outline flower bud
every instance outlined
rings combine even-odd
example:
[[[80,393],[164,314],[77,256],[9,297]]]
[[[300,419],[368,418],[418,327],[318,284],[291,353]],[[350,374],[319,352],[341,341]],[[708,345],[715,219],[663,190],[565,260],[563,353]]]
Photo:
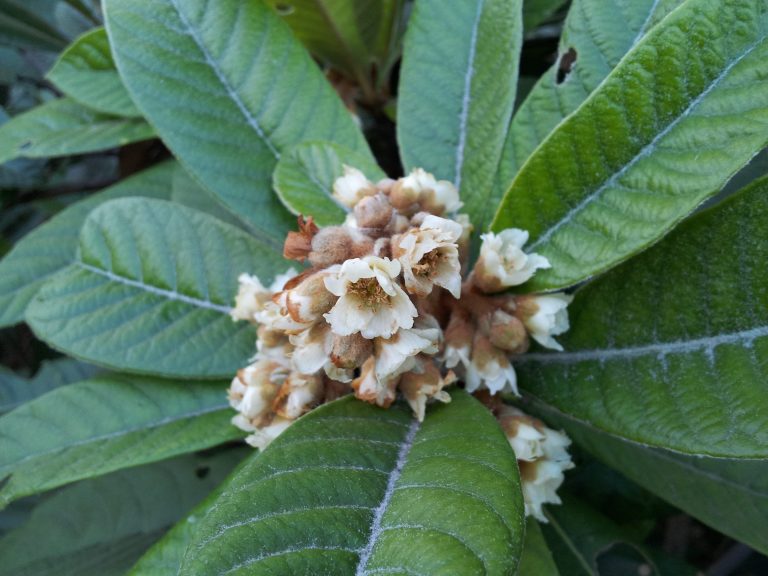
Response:
[[[351,370],[360,367],[364,362],[373,352],[373,340],[364,338],[361,334],[358,333],[346,336],[342,336],[334,335],[330,357],[333,364],[339,368],[347,370]]]
[[[322,228],[313,238],[311,249],[308,257],[311,264],[318,268],[325,268],[334,264],[339,264],[348,259],[370,254],[373,248],[373,240],[358,230],[344,226]]]
[[[493,313],[490,320],[489,335],[490,342],[496,347],[513,354],[521,354],[526,352],[529,346],[529,340],[527,331],[522,321],[516,317],[511,315],[504,311],[499,309]]]
[[[338,298],[325,289],[324,279],[334,272],[329,269],[311,273],[303,277],[298,283],[290,282],[286,285],[286,305],[288,312],[294,321],[304,323],[313,322],[321,317],[325,313],[332,308]]]
[[[376,194],[376,187],[365,176],[360,170],[344,165],[343,168],[343,176],[335,180],[332,195],[334,199],[347,208],[352,208],[364,197]]]
[[[293,371],[288,377],[281,387],[272,404],[272,410],[281,417],[293,420],[309,410],[311,406],[319,402],[323,395],[323,377],[319,375],[306,375]]]
[[[499,292],[513,286],[521,285],[530,279],[538,269],[546,269],[551,267],[549,261],[544,257],[537,254],[527,254],[521,249],[528,239],[528,232],[517,229],[507,229],[498,234],[491,233],[483,234],[480,255],[473,272],[474,282],[481,290],[487,293]]]
[[[366,197],[360,200],[355,207],[353,212],[357,226],[362,229],[384,229],[389,225],[392,219],[394,210],[384,194],[376,194],[378,195]]]
[[[566,332],[569,328],[567,307],[573,299],[573,296],[560,293],[543,295],[523,296],[516,298],[517,309],[515,314],[521,318],[533,338],[541,345],[551,349],[562,351],[562,346],[552,337]]]

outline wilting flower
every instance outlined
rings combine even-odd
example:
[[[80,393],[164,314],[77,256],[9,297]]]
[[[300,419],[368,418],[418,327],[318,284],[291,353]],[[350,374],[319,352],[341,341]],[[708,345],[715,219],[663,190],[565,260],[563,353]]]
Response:
[[[445,213],[453,213],[459,210],[463,204],[459,199],[458,191],[454,185],[447,181],[439,181],[431,174],[420,168],[416,168],[407,176],[397,181],[393,186],[390,192],[390,198],[393,205],[398,209],[405,210],[415,204],[422,209],[439,216]]]
[[[285,380],[288,374],[285,364],[269,359],[262,359],[247,367],[238,371],[230,386],[228,393],[230,405],[240,413],[232,419],[234,424],[247,432],[268,420],[272,410],[272,404]]]
[[[251,430],[253,433],[245,439],[248,444],[260,450],[266,449],[268,445],[291,425],[293,420],[284,418],[277,416],[270,423],[262,427]]]
[[[452,384],[456,379],[454,373],[449,371],[444,377],[430,359],[420,361],[417,369],[403,374],[399,387],[413,411],[419,421],[423,421],[427,403],[431,399],[445,403],[451,402],[451,396],[442,389]]]
[[[343,369],[333,362],[333,352],[335,337],[328,325],[324,323],[318,323],[296,334],[290,336],[290,341],[294,348],[291,354],[291,364],[297,372],[307,375],[314,374],[323,369],[329,377],[341,382],[349,382],[352,378],[352,369]]]
[[[500,292],[510,287],[522,284],[529,280],[538,269],[546,269],[551,267],[548,259],[535,253],[527,254],[522,249],[529,236],[528,232],[512,228],[504,230],[498,234],[490,233],[483,234],[479,258],[474,269],[474,280],[478,287],[485,292],[489,293]]]
[[[286,272],[275,277],[274,281],[268,288],[263,286],[258,277],[246,274],[242,274],[238,277],[239,287],[238,293],[236,299],[235,307],[229,312],[233,320],[247,320],[253,322],[255,319],[255,314],[261,311],[266,303],[270,301],[271,297],[282,289],[286,282],[296,275],[295,270],[291,269]]]
[[[360,376],[353,380],[352,385],[355,395],[358,399],[384,407],[389,407],[396,397],[396,388],[399,381],[399,375],[394,375],[390,377],[381,379],[376,376],[375,363],[375,357],[371,356],[366,360],[361,369]]]
[[[319,375],[306,375],[295,371],[290,373],[280,389],[273,403],[272,409],[277,415],[291,420],[296,419],[320,401],[323,395],[323,378]]]
[[[366,177],[360,170],[344,165],[343,167],[344,175],[334,181],[332,197],[347,208],[353,208],[363,197],[376,194],[376,189],[373,183],[369,181]]]
[[[333,308],[324,315],[336,335],[344,336],[359,332],[366,338],[389,337],[400,328],[409,328],[413,326],[413,318],[417,316],[416,308],[396,280],[401,270],[399,262],[373,256],[367,256],[345,261],[335,273],[325,278],[325,284],[328,290],[339,298]]]
[[[574,296],[558,293],[554,294],[531,296],[524,296],[517,299],[518,312],[532,337],[544,347],[562,351],[562,347],[553,337],[566,332],[569,328],[567,308]]]
[[[459,298],[461,291],[461,268],[457,243],[463,232],[462,225],[454,221],[432,215],[426,215],[418,229],[412,229],[393,240],[392,252],[402,265],[405,285],[408,292],[423,297],[431,293],[434,284],[448,290],[455,298]]]

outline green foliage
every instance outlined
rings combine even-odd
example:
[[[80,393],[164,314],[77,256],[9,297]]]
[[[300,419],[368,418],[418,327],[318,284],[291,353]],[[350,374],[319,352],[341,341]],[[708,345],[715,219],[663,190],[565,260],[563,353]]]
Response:
[[[533,30],[540,24],[555,13],[560,7],[566,3],[566,0],[523,0],[523,20],[525,32],[529,32]]]
[[[127,198],[106,203],[90,213],[83,226],[76,260],[41,289],[27,311],[27,319],[36,334],[51,345],[70,354],[111,368],[164,376],[211,378],[231,376],[253,353],[254,330],[245,323],[234,323],[227,313],[237,291],[237,276],[247,269],[266,279],[282,269],[282,259],[275,250],[238,229],[197,211],[158,200]]]
[[[167,527],[182,517],[219,483],[244,455],[244,450],[234,450],[211,457],[186,456],[78,483],[64,489],[42,503],[33,512],[28,522],[0,540],[0,576],[120,576],[131,566],[147,547],[158,538]]]
[[[329,140],[367,154],[367,145],[352,119],[312,61],[284,23],[264,3],[205,2],[201,0],[146,3],[142,0],[105,0],[107,27],[120,73],[135,103],[157,130],[159,135],[191,174],[264,237],[274,241],[295,223],[271,191],[272,173],[281,153],[299,142],[310,139]]]
[[[155,137],[151,127],[141,119],[129,119],[105,115],[93,111],[68,98],[62,98],[50,101],[25,113],[19,115],[0,126],[0,164],[21,157],[29,158],[73,155],[113,148]]]
[[[604,271],[657,240],[705,199],[720,190],[732,175],[768,143],[763,125],[768,119],[768,93],[759,89],[768,70],[768,9],[761,0],[690,0],[652,29],[627,55],[591,96],[545,140],[523,166],[504,197],[492,224],[494,231],[517,225],[531,232],[530,248],[548,257],[553,267],[539,274],[522,289],[537,290],[566,287]]]
[[[422,426],[400,407],[384,411],[349,398],[319,408],[295,424],[261,456],[252,460],[232,478],[195,533],[179,574],[251,573],[255,570],[282,573],[333,572],[346,574],[375,572],[449,574],[509,574],[519,559],[523,533],[522,504],[514,455],[491,415],[476,401],[461,391],[454,391],[452,403],[433,409]]]
[[[67,39],[55,26],[25,5],[21,0],[0,0],[0,44],[20,46],[27,48],[47,50],[58,50],[66,47]]]
[[[281,158],[276,167],[274,175],[274,189],[287,208],[294,214],[311,215],[319,226],[337,225],[343,223],[347,211],[332,198],[333,184],[336,179],[343,175],[343,166],[347,165],[362,170],[369,180],[376,182],[386,176],[376,164],[367,157],[340,146],[325,142],[307,142],[293,148]]]
[[[0,489],[0,505],[5,505],[13,499],[43,491],[74,481],[208,447],[243,436],[237,429],[229,425],[231,415],[223,391],[227,383],[190,383],[114,375],[107,375],[56,389],[0,418],[0,477],[6,480]]]
[[[460,0],[451,11],[439,0],[421,0],[415,4],[405,38],[398,104],[398,140],[405,170],[420,167],[435,174],[436,178],[452,181],[460,191],[464,207],[478,231],[484,228],[498,199],[492,197],[493,183],[516,94],[517,74],[522,35],[521,0]]]
[[[520,360],[519,371],[522,387],[532,395],[591,426],[637,442],[693,454],[731,457],[768,458],[768,404],[764,390],[768,326],[768,291],[763,273],[768,246],[768,180],[763,179],[721,204],[690,220],[652,249],[579,291],[571,311],[573,329],[561,340],[567,352],[559,354],[530,354]]]
[[[75,261],[80,227],[92,210],[105,201],[127,196],[143,196],[163,199],[168,197],[174,163],[167,162],[142,172],[70,206],[34,230],[17,243],[13,248],[0,262],[0,326],[12,325],[23,320],[26,307],[43,284],[54,275]]]
[[[551,553],[544,538],[538,522],[530,516],[526,522],[523,552],[518,571],[518,576],[559,576],[558,570]]]
[[[66,94],[81,104],[96,111],[117,116],[136,117],[140,115],[124,87],[115,67],[106,33],[103,28],[97,28],[85,34],[63,52],[46,77]]]

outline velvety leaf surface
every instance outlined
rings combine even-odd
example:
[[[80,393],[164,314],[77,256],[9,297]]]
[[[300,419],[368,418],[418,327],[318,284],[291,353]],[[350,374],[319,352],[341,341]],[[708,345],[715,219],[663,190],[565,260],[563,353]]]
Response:
[[[254,232],[268,237],[282,237],[294,222],[271,191],[272,173],[282,151],[302,141],[314,139],[331,140],[366,154],[368,150],[363,136],[315,63],[279,17],[263,2],[210,2],[203,0],[164,0],[147,3],[143,0],[105,0],[104,5],[106,21],[118,69],[135,103],[157,130],[163,140],[194,177],[223,200],[227,206],[253,226]]]
[[[66,156],[91,152],[113,148],[154,137],[154,130],[144,120],[121,118],[97,113],[68,98],[60,98],[41,105],[29,111],[14,117],[0,127],[0,164],[19,157],[47,157]]]
[[[226,400],[227,382],[193,383],[163,380],[113,374],[73,384],[52,391],[22,406],[0,418],[0,478],[7,479],[0,489],[0,506],[16,498],[50,489],[73,481],[210,447],[244,435],[228,423],[233,414]]]
[[[419,0],[414,6],[405,37],[399,89],[397,134],[405,171],[420,166],[438,178],[452,181],[459,189],[464,206],[477,230],[483,230],[499,198],[490,197],[504,139],[515,101],[519,55],[522,36],[521,0],[456,0],[448,11],[442,0]]]
[[[243,272],[254,273],[266,281],[287,267],[272,246],[267,246],[240,230],[195,210],[159,200],[127,198],[105,203],[90,214],[81,231],[78,257],[75,262],[45,285],[27,309],[27,320],[37,335],[51,345],[69,354],[107,367],[141,373],[198,378],[230,377],[254,352],[255,331],[248,323],[232,321],[228,314],[238,289],[237,277]]]
[[[208,190],[199,185],[181,165],[176,162],[172,177],[170,198],[172,201],[205,213],[218,219],[244,229],[243,221],[226,208],[219,198]]]
[[[539,523],[532,517],[528,517],[526,521],[525,536],[522,555],[517,574],[520,576],[559,576],[559,572],[546,542],[541,531]]]
[[[547,138],[523,166],[507,192],[492,225],[494,231],[517,225],[531,231],[530,248],[548,257],[553,267],[540,273],[521,290],[537,290],[567,287],[613,266],[657,240],[706,198],[720,190],[727,180],[768,143],[768,90],[764,79],[768,76],[768,5],[762,0],[690,0],[665,18],[639,41],[593,94]]]
[[[768,458],[768,399],[765,386],[768,363],[768,287],[765,264],[768,253],[768,180],[764,179],[685,223],[660,244],[580,291],[571,307],[572,329],[561,339],[565,353],[533,353],[521,358],[517,365],[522,388],[528,393],[591,426],[633,441],[688,453],[714,456]]]
[[[26,307],[43,284],[75,260],[80,228],[86,217],[96,206],[108,200],[126,196],[143,196],[157,198],[169,198],[174,162],[166,162],[137,174],[70,206],[22,238],[0,262],[0,326],[8,326],[22,321]]]
[[[212,457],[185,456],[85,481],[65,488],[38,506],[27,523],[0,540],[0,576],[121,576],[166,528],[182,517],[218,484],[244,455],[244,450],[231,450]]]
[[[541,23],[557,11],[561,6],[565,4],[566,0],[523,0],[523,16],[524,28],[526,32],[532,31]]]
[[[337,145],[325,142],[307,142],[297,146],[281,157],[274,174],[274,187],[281,200],[290,211],[295,214],[311,215],[319,226],[339,225],[343,222],[348,210],[332,199],[333,185],[334,181],[343,175],[343,166],[347,165],[359,169],[374,183],[386,176],[374,161],[368,157]]]
[[[520,168],[536,148],[555,127],[590,95],[625,55],[660,18],[682,2],[682,0],[624,0],[607,3],[603,0],[574,0],[565,21],[558,49],[558,58],[549,70],[543,74],[514,115],[507,134],[500,162],[497,185],[505,192]],[[549,6],[563,3],[549,0],[524,1],[524,19],[527,30],[529,19],[544,12]]]
[[[61,386],[89,378],[97,372],[97,368],[72,359],[62,358],[60,359],[44,361],[34,377],[28,378],[21,377],[4,367],[0,367],[0,414],[7,412],[48,392]]]
[[[523,536],[523,508],[515,457],[501,430],[486,408],[460,390],[455,390],[452,403],[431,409],[422,425],[413,420],[409,411],[397,406],[385,411],[349,397],[319,408],[297,422],[269,448],[235,475],[196,531],[180,572],[185,575],[274,573],[393,574],[511,574],[519,559]]]
[[[78,102],[97,111],[118,116],[135,117],[141,116],[125,89],[115,67],[106,32],[102,26],[88,32],[79,38],[63,52],[46,77],[66,94]]]
[[[553,425],[564,428],[573,440],[612,467],[618,470],[635,482],[717,530],[746,543],[764,554],[768,554],[768,534],[765,529],[768,524],[768,460],[737,460],[687,456],[663,450],[643,447],[604,433],[537,402],[535,405],[540,415]]]

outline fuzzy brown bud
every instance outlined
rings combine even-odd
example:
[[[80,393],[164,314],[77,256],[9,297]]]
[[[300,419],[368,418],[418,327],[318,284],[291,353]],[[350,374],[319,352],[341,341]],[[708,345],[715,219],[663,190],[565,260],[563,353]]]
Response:
[[[313,237],[309,259],[313,266],[322,268],[341,263],[351,258],[359,257],[368,254],[372,251],[374,241],[360,232],[346,227],[339,226],[323,228]]]
[[[334,336],[330,358],[334,365],[342,369],[354,369],[360,367],[373,352],[373,340],[364,338],[361,334],[358,333],[347,336]]]
[[[524,324],[520,319],[501,310],[496,310],[491,317],[489,331],[489,338],[491,343],[498,348],[514,354],[521,354],[526,352],[529,346],[529,339],[527,331]]]
[[[377,194],[379,195],[365,197],[358,202],[354,208],[354,216],[359,227],[363,229],[382,229],[388,226],[392,218],[394,210],[384,194]]]
[[[290,283],[285,286],[290,287],[286,292],[286,307],[292,319],[297,322],[306,323],[317,320],[322,314],[329,311],[336,302],[338,298],[326,289],[324,281],[328,274],[325,270],[308,274],[295,286]]]

